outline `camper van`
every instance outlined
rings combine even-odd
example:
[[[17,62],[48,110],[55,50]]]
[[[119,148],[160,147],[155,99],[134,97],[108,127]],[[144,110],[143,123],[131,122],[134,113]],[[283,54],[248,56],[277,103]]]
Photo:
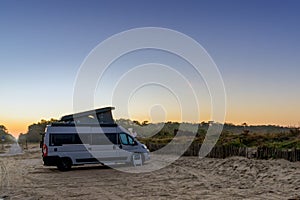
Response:
[[[112,117],[111,111],[114,107],[107,107],[99,109],[75,114],[71,115],[63,116],[60,121],[47,126],[43,136],[42,147],[42,153],[44,165],[49,166],[56,166],[59,170],[64,171],[69,170],[72,165],[97,164],[111,165],[121,163],[127,163],[134,164],[135,158],[140,157],[142,163],[150,159],[150,155],[149,151],[145,145],[141,143],[135,138],[124,128],[115,123]]]

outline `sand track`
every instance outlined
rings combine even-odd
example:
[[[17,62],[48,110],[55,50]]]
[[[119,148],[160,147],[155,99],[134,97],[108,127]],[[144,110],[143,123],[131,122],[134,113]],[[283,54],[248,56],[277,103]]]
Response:
[[[300,197],[300,162],[292,163],[282,160],[252,160],[244,158],[236,157],[225,159],[205,159],[201,160],[195,157],[183,157],[164,169],[149,173],[135,174],[130,174],[122,172],[102,166],[75,167],[70,172],[60,172],[54,167],[45,167],[42,165],[41,154],[38,149],[35,151],[28,152],[22,155],[0,157],[0,198],[9,199],[125,199],[239,199],[290,199]]]

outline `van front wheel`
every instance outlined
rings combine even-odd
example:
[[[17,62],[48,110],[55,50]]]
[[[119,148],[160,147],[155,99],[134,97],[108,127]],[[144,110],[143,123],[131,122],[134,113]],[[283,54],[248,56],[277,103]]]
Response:
[[[72,163],[71,159],[69,158],[61,158],[57,165],[57,168],[61,171],[67,171],[71,169]]]

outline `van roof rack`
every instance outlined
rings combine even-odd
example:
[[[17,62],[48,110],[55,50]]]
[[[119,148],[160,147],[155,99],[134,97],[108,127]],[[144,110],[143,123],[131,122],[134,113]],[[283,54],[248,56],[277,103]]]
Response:
[[[112,115],[111,111],[115,109],[114,107],[105,107],[103,108],[102,108],[86,111],[68,115],[63,116],[59,121],[59,122],[72,123],[80,124],[81,123],[88,123],[107,124],[113,124],[115,123],[113,118]]]
[[[82,127],[80,126],[84,127],[88,126],[89,127],[116,127],[119,125],[115,123],[111,124],[105,124],[89,123],[82,123],[76,124],[72,122],[73,123],[58,122],[54,122],[50,124],[52,125],[50,126],[55,127]]]

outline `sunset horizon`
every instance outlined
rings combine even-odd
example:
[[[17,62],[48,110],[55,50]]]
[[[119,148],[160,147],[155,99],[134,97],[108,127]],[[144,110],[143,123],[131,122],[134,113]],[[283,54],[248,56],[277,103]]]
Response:
[[[300,49],[300,0],[142,0],[0,0],[0,155],[0,200],[17,199],[56,199],[60,200],[83,199],[123,199],[127,200],[192,199],[300,199]]]
[[[29,121],[24,123],[13,121],[11,121],[12,125],[7,121],[9,123],[2,123],[7,129],[9,134],[11,134],[16,138],[18,138],[20,134],[26,134],[28,131],[28,126],[39,122],[42,120],[49,120],[54,119],[59,120],[61,116],[58,117],[40,118],[40,119]],[[270,126],[268,125],[275,126],[296,128],[300,128],[299,123],[298,124],[295,120],[295,123],[285,123],[267,122],[263,122],[240,120],[238,121],[228,120],[224,122],[224,124],[243,125],[241,124],[245,123],[249,126]],[[165,123],[170,121],[171,122],[177,122],[181,123],[183,122],[192,123],[196,123],[207,122],[211,121],[211,120],[207,118],[197,122],[183,121],[181,121],[177,119],[167,119],[164,121],[153,121],[152,122],[150,118],[134,118],[130,119],[125,117],[116,117],[115,120],[122,119],[128,119],[132,121],[136,120],[140,122],[142,122],[146,121],[149,123]],[[71,114],[73,113],[66,113],[62,115]],[[5,122],[4,120],[1,122]]]
[[[295,0],[285,4],[276,0],[271,2],[263,1],[247,2],[229,1],[230,3],[219,1],[215,4],[204,1],[183,3],[167,1],[163,3],[157,1],[140,3],[136,1],[117,3],[92,1],[91,4],[82,1],[62,2],[43,2],[31,1],[14,3],[7,1],[1,1],[0,23],[3,27],[1,33],[0,65],[2,70],[0,75],[2,96],[0,106],[0,125],[4,125],[16,138],[21,133],[26,133],[28,125],[38,122],[42,119],[57,119],[66,114],[73,114],[78,109],[86,110],[111,105],[115,105],[114,119],[124,118],[153,121],[186,121],[197,122],[214,120],[215,112],[223,112],[224,121],[236,124],[245,123],[259,125],[300,126],[299,77],[299,41],[300,29],[298,25],[299,13],[297,9],[298,4]],[[103,43],[131,32],[145,31],[139,38],[145,37],[145,42],[156,41],[152,36],[158,37],[164,30],[190,39],[202,47],[202,53],[195,50],[189,52],[188,41],[182,41],[175,45],[173,51],[167,51],[165,47],[151,48],[151,44],[144,48],[133,49],[123,54],[115,56],[102,76],[97,72],[90,72],[86,79],[92,77],[95,82],[85,87],[94,93],[85,100],[86,90],[75,98],[77,88],[81,87],[78,81],[83,73],[85,66]],[[123,42],[106,46],[106,51],[112,53],[136,44],[137,40],[130,43]],[[206,73],[214,66],[220,80],[218,85],[224,87],[214,91],[214,81]],[[99,63],[114,55],[94,55],[97,60],[99,69],[104,66]],[[201,57],[203,62],[198,65],[204,67],[195,70],[195,63],[191,63],[189,59]],[[168,45],[164,43],[174,37],[161,36],[165,38],[157,44]],[[185,58],[179,53],[187,48]],[[173,10],[168,15],[167,10]],[[81,102],[82,106],[75,103]]]

